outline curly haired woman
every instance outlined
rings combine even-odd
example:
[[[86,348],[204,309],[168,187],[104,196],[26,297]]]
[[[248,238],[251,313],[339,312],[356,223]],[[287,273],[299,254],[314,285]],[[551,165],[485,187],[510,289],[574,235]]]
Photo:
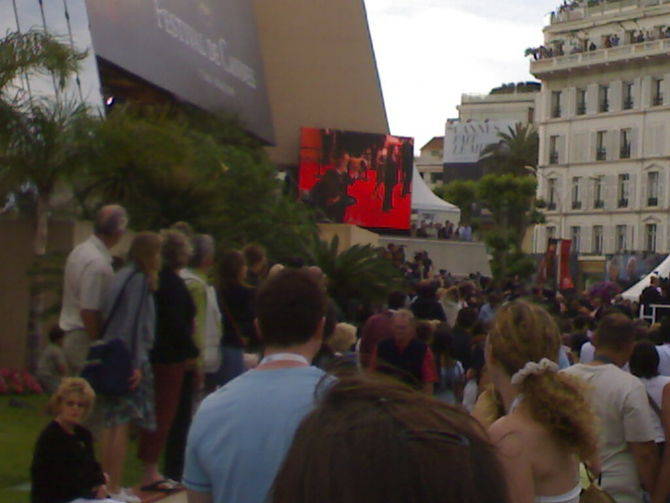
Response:
[[[498,446],[500,458],[506,470],[511,500],[515,503],[578,503],[581,489],[579,482],[579,461],[584,461],[594,472],[599,470],[597,459],[597,435],[595,429],[595,415],[577,378],[558,372],[558,366],[555,361],[561,343],[558,329],[552,317],[541,307],[525,302],[515,301],[500,308],[489,334],[486,346],[486,363],[493,383],[502,400],[506,414],[492,424],[489,431],[492,439]]]

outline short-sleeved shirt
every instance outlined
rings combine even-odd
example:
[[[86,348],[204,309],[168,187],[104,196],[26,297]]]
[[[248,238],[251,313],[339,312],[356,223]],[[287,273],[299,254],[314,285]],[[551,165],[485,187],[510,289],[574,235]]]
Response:
[[[661,375],[666,376],[670,376],[670,343],[665,343],[662,345],[656,347],[659,357],[659,361],[658,370]]]
[[[60,327],[65,331],[84,329],[84,325],[80,314],[81,310],[101,311],[102,306],[108,285],[113,275],[112,258],[105,244],[96,236],[92,235],[85,241],[74,248],[67,258],[64,274],[63,299],[59,322]]]
[[[578,364],[562,371],[583,379],[591,389],[590,400],[599,419],[599,446],[603,470],[602,485],[614,498],[619,503],[641,503],[644,499],[634,458],[627,444],[631,442],[645,442],[654,441],[656,437],[653,418],[653,412],[650,408],[644,384],[636,377],[611,364],[601,365],[592,365]]]
[[[212,494],[214,503],[263,503],[267,501],[268,493],[300,422],[313,408],[317,386],[326,374],[316,367],[298,367],[269,370],[252,370],[235,379],[206,398],[195,416],[188,437],[184,475],[184,483],[189,490]]]

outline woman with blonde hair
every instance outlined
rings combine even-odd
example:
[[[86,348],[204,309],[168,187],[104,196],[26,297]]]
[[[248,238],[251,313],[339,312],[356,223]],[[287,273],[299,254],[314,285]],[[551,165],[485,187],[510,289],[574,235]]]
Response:
[[[100,395],[99,406],[103,423],[101,459],[104,470],[109,474],[109,490],[113,497],[121,501],[135,502],[139,500],[130,490],[120,487],[128,440],[128,430],[130,422],[152,430],[155,426],[153,376],[148,354],[154,344],[155,320],[155,310],[153,294],[157,287],[157,278],[161,263],[161,236],[152,232],[141,232],[134,237],[128,255],[129,263],[116,274],[110,286],[104,309],[103,342],[116,338],[124,342],[132,357],[133,372],[128,392],[119,396]]]
[[[505,468],[512,503],[578,503],[581,489],[579,482],[579,464],[582,460],[594,471],[598,471],[596,420],[595,415],[577,378],[559,372],[556,360],[561,343],[558,329],[552,317],[540,306],[516,300],[501,307],[493,323],[486,345],[486,364],[492,381],[501,398],[506,414],[492,424],[489,430],[493,441],[498,445],[500,458]]]
[[[95,458],[92,434],[80,424],[87,416],[93,405],[95,394],[88,382],[81,378],[63,378],[48,404],[47,410],[55,417],[40,434],[35,447],[31,468],[31,503],[65,503],[75,501],[79,502],[95,499],[100,503],[107,493],[105,486],[106,477]]]

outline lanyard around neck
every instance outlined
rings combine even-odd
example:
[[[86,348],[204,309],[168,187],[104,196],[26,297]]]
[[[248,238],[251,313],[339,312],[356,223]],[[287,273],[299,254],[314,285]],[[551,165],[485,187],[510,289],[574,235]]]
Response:
[[[294,353],[275,353],[267,356],[262,359],[259,365],[261,365],[279,361],[290,361],[295,362],[302,363],[308,366],[310,365],[309,361],[302,355]]]

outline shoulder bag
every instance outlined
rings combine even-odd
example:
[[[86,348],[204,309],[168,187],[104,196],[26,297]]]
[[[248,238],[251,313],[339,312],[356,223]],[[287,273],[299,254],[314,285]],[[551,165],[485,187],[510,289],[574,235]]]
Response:
[[[130,382],[133,372],[133,355],[136,350],[137,342],[137,331],[140,313],[146,293],[147,286],[145,282],[143,293],[135,314],[133,325],[132,348],[128,348],[126,344],[120,338],[115,338],[105,341],[104,337],[110,321],[117,310],[127,285],[137,271],[135,271],[128,277],[116,298],[112,308],[101,329],[101,340],[93,344],[90,348],[85,366],[80,375],[89,382],[96,393],[109,396],[121,396],[127,394],[130,390]]]

